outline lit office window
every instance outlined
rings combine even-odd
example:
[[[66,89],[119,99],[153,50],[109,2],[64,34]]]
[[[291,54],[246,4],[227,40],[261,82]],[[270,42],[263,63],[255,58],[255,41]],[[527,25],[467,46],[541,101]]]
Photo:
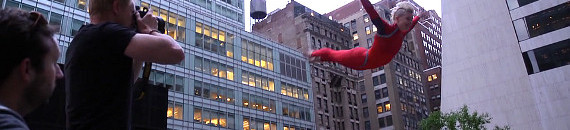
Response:
[[[390,102],[385,102],[384,105],[385,103],[384,108],[385,106],[385,111],[390,111],[391,109],[391,107]]]
[[[281,94],[284,95],[300,99],[309,100],[309,96],[308,91],[309,90],[299,87],[283,82],[282,83],[281,89],[282,87]]]
[[[234,76],[233,67],[223,64],[206,59],[199,57],[195,57],[195,64],[194,68],[195,70],[200,72],[201,71],[205,73],[210,74],[214,76],[229,80],[233,81],[234,80]]]
[[[355,31],[353,34],[353,40],[358,40],[359,38],[357,33]]]
[[[550,32],[563,28],[570,26],[570,2],[566,2],[564,3],[559,5],[542,11],[536,13],[525,17],[530,38],[537,36]]]
[[[255,66],[270,70],[273,70],[273,63],[272,58],[273,60],[272,53],[272,49],[260,45],[254,42],[243,39],[242,40],[242,52],[241,59],[242,61]]]
[[[366,34],[371,34],[370,26],[366,26],[365,29]],[[357,37],[356,39],[358,39]]]
[[[234,114],[230,113],[223,112],[200,107],[194,106],[194,121],[200,123],[202,123],[208,125],[217,127],[221,127],[233,129],[235,126],[235,118]]]
[[[76,7],[83,10],[86,10],[86,6],[88,2],[87,0],[78,0],[77,5]]]
[[[176,119],[181,120],[183,119],[182,114],[183,114],[183,110],[182,103],[175,102],[171,101],[169,101],[167,112],[167,116],[168,118],[172,118]]]
[[[378,114],[383,113],[383,105],[380,103],[381,104],[377,104],[377,112]]]

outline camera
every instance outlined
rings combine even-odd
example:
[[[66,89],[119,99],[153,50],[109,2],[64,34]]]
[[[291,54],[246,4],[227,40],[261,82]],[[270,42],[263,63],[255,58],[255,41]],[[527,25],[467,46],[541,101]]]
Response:
[[[158,29],[160,32],[161,33],[165,34],[165,29],[166,23],[165,25],[165,20],[163,20],[163,19],[159,17],[155,17],[157,20],[158,25]],[[145,7],[135,6],[135,10],[139,13],[141,18],[143,18],[148,12],[149,11],[148,8]],[[136,21],[136,17],[137,16],[133,15],[133,19]],[[135,28],[137,27],[137,23],[138,22],[134,22]]]

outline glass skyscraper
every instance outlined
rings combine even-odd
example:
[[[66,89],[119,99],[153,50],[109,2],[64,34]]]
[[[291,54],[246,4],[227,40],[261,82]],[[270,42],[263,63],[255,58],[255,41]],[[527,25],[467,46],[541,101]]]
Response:
[[[295,50],[266,39],[244,31],[244,1],[234,0],[193,0],[189,1],[175,0],[143,0],[134,2],[138,5],[150,8],[155,16],[160,16],[167,22],[166,33],[174,38],[185,50],[185,60],[179,64],[173,65],[154,65],[150,80],[155,84],[163,84],[170,87],[167,113],[169,129],[206,129],[297,130],[311,130],[315,128],[314,121],[311,82],[308,70],[309,64],[305,57]],[[1,8],[19,8],[30,11],[36,11],[42,13],[52,26],[59,26],[59,33],[55,35],[62,53],[59,63],[64,63],[65,55],[69,44],[82,25],[89,23],[88,6],[88,0],[0,0]]]

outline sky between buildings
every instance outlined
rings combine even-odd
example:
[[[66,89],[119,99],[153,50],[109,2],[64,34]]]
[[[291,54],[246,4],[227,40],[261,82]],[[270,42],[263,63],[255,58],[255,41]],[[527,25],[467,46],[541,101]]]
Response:
[[[294,0],[321,14],[324,14],[332,11],[354,0]],[[435,10],[441,18],[441,0],[413,0],[427,10]],[[285,7],[291,0],[266,0],[267,13],[271,12],[277,9],[281,9]],[[249,15],[250,1],[252,0],[245,0],[244,5],[245,11],[244,15],[245,15],[245,27],[247,31],[251,31],[251,27],[253,23],[250,21],[251,19]],[[375,3],[381,0],[370,0],[371,3]]]

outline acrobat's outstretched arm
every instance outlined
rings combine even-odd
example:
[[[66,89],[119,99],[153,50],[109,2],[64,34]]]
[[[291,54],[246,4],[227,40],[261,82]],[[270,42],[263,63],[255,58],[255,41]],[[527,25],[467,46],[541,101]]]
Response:
[[[360,0],[365,10],[368,14],[370,16],[371,20],[375,26],[376,26],[379,31],[377,32],[384,32],[384,28],[390,25],[380,17],[376,10],[375,11],[374,7],[369,0]]]

